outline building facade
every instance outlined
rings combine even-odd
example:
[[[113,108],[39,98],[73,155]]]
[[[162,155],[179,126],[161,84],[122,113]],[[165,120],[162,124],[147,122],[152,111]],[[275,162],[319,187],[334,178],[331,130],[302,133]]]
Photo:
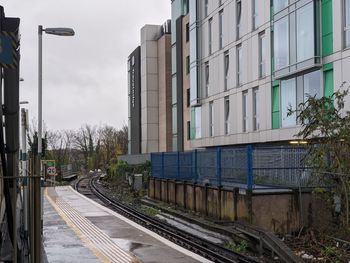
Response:
[[[345,82],[350,83],[350,75],[346,74],[350,69],[350,0],[172,0],[171,71],[171,93],[168,98],[172,122],[166,126],[172,129],[166,143],[172,147],[160,147],[160,137],[145,139],[152,142],[152,147],[143,146],[142,151],[180,151],[199,148],[246,144],[285,144],[294,139],[300,128],[297,122],[297,112],[289,116],[288,109],[297,110],[297,105],[306,101],[308,96],[329,96]],[[155,125],[158,129],[164,121],[160,119],[159,113],[146,112],[140,115],[159,116]],[[346,109],[350,110],[350,101],[346,100]],[[151,122],[143,121],[143,130]]]
[[[350,69],[349,46],[350,32],[348,28],[350,9],[348,0],[339,1],[325,0],[280,0],[270,1],[248,0],[189,0],[190,24],[190,43],[191,137],[191,147],[196,148],[255,143],[285,143],[293,139],[299,128],[296,118],[296,114],[288,115],[288,107],[297,110],[297,104],[305,101],[308,96],[329,96],[345,81],[349,82],[349,77],[345,72]]]
[[[171,48],[170,50],[171,35],[170,20],[163,25],[145,25],[141,30],[141,46],[135,49],[128,58],[128,82],[129,120],[129,154],[137,154],[164,151],[171,151],[172,142],[171,133],[172,122],[171,109]]]

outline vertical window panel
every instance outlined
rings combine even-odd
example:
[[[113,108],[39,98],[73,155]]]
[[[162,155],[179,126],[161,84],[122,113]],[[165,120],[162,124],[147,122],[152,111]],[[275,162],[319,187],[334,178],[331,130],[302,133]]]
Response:
[[[288,113],[290,108],[293,111],[297,110],[296,109],[296,80],[297,79],[294,78],[290,79],[281,81],[281,101],[282,127],[286,127],[295,126],[296,124],[296,114],[294,111],[294,113],[290,115]]]
[[[210,80],[209,69],[209,62],[206,62],[205,65],[205,92],[204,96],[207,97],[209,96],[209,84]]]
[[[238,40],[241,36],[241,23],[242,9],[242,5],[241,0],[236,0],[236,37]]]
[[[309,95],[310,96],[318,98],[321,98],[323,94],[321,87],[321,71],[319,70],[304,75],[303,81],[304,91],[304,102],[307,101]]]
[[[222,9],[219,13],[219,49],[222,49],[223,45],[223,11]]]
[[[260,122],[259,115],[260,105],[259,90],[258,88],[254,88],[253,91],[253,126],[254,131],[256,131],[260,129]]]
[[[228,90],[228,82],[229,66],[229,54],[227,50],[224,54],[224,89],[225,91]]]
[[[226,96],[224,99],[224,110],[225,126],[225,133],[226,135],[230,133],[230,125],[229,121],[230,113],[230,103],[229,96]]]
[[[236,49],[236,54],[237,66],[236,64],[237,74],[236,73],[237,82],[236,80],[237,86],[243,85],[242,84],[242,47],[240,44]]]
[[[280,11],[286,7],[288,6],[288,0],[274,0],[273,3],[274,14],[275,13],[276,13]]]
[[[259,76],[260,78],[265,77],[266,73],[266,59],[267,45],[266,41],[265,32],[263,32],[259,34]]]
[[[204,17],[207,17],[208,15],[208,0],[205,0],[204,3]]]
[[[314,14],[313,1],[305,6],[297,10],[296,14],[297,18],[297,26],[296,30],[297,38],[297,61],[300,62],[304,61],[315,56],[315,40],[314,19]]]
[[[245,92],[243,92],[242,100],[242,104],[243,110],[242,108],[243,118],[243,132],[247,132],[248,130],[248,93],[246,90]]]
[[[285,17],[275,22],[274,27],[274,60],[275,70],[281,69],[289,65],[289,25],[288,16]]]
[[[259,22],[258,6],[258,0],[252,0],[252,29],[255,30],[259,27],[259,24],[260,20]]]
[[[210,56],[212,53],[212,18],[210,18],[208,22],[208,50]]]
[[[214,134],[214,126],[213,122],[214,120],[214,116],[213,101],[209,102],[209,135],[211,138]]]

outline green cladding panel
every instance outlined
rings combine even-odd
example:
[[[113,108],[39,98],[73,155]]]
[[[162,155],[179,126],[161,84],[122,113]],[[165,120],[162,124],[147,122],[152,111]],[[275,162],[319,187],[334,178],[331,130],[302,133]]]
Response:
[[[331,55],[333,52],[333,25],[332,4],[332,0],[322,0],[322,55],[325,56]]]
[[[331,63],[324,65],[324,96],[327,97],[331,97],[334,91],[334,82],[333,71],[333,67],[332,63]]]
[[[276,80],[273,84],[272,89],[272,129],[279,129],[280,127],[280,88],[278,80],[276,83]]]

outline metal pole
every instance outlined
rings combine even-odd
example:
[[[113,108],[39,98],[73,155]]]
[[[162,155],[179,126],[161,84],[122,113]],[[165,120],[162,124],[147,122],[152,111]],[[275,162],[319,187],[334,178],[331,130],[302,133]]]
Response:
[[[34,239],[34,243],[32,243],[33,263],[41,263],[41,181],[40,174],[41,166],[42,144],[42,36],[43,28],[40,24],[38,27],[38,152],[34,159],[35,173],[33,174],[37,176],[33,179],[34,215],[33,230]]]
[[[23,181],[23,208],[24,226],[24,230],[25,238],[27,238],[28,234],[28,181],[27,174],[28,176],[27,169],[27,150],[26,133],[27,129],[26,125],[27,121],[27,113],[26,111],[23,107],[21,110],[21,118],[22,122],[21,123],[22,149],[22,174],[24,178]]]
[[[38,27],[38,41],[39,39],[38,46],[38,153],[39,157],[41,157],[42,151],[42,38],[43,28],[40,24]]]

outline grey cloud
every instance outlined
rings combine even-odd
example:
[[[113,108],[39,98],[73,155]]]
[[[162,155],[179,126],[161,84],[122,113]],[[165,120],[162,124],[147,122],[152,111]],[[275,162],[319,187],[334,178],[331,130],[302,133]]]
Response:
[[[0,5],[4,6],[6,16],[16,16],[21,18],[21,52],[22,56],[21,67],[21,75],[25,80],[21,85],[21,99],[30,101],[29,109],[31,118],[37,116],[37,28],[38,24],[48,27],[62,26],[75,28],[76,36],[72,37],[60,37],[45,35],[43,45],[44,70],[43,75],[43,87],[44,91],[43,116],[49,129],[60,129],[79,128],[83,123],[98,124],[106,123],[118,127],[127,123],[127,85],[126,62],[127,57],[139,43],[140,29],[144,24],[160,24],[170,17],[170,1],[166,0],[88,0],[18,0],[0,1]]]

